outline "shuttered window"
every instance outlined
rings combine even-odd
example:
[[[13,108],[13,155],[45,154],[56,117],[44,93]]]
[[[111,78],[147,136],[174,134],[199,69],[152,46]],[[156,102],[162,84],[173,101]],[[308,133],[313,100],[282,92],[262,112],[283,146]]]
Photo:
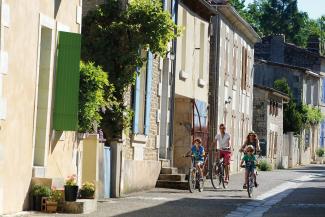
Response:
[[[138,69],[139,73],[137,77],[136,82],[134,96],[134,111],[133,132],[135,134],[141,134],[148,135],[150,128],[150,121],[151,99],[152,74],[153,66],[153,56],[151,52],[143,52],[142,55],[147,55],[147,63],[140,69]]]
[[[53,120],[53,129],[60,131],[73,131],[77,130],[78,120],[79,89],[79,82],[80,78],[79,69],[80,60],[81,38],[80,34],[63,32],[59,32],[57,63],[55,93],[54,115]]]

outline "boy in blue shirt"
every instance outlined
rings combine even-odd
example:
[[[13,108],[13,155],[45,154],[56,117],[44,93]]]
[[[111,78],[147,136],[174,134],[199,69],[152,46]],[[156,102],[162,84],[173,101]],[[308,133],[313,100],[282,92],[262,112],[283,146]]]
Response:
[[[194,142],[193,147],[192,145],[191,151],[188,152],[187,155],[191,152],[194,158],[196,168],[198,169],[200,173],[201,179],[203,178],[203,174],[204,158],[205,153],[204,148],[202,145],[202,142],[200,138],[196,138],[193,142]]]

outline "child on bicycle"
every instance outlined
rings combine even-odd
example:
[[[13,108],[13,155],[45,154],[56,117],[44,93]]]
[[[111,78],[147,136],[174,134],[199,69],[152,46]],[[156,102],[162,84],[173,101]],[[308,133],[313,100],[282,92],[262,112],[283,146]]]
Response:
[[[203,175],[204,157],[205,153],[204,148],[202,145],[202,142],[200,138],[194,138],[196,139],[192,142],[194,143],[191,149],[186,155],[190,154],[191,152],[194,158],[195,165],[199,172],[200,172],[200,176],[202,180],[203,179]]]
[[[256,188],[258,186],[257,182],[255,169],[256,169],[257,162],[256,158],[254,154],[254,148],[252,145],[248,145],[246,148],[246,153],[241,161],[240,166],[243,167],[243,163],[245,162],[245,186],[247,187],[248,180],[248,176],[249,172],[253,172],[254,180],[254,184]]]

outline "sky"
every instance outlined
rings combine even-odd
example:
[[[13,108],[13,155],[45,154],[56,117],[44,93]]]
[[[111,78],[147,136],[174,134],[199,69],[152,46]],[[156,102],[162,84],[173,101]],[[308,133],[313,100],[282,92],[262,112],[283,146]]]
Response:
[[[299,10],[303,11],[308,13],[309,17],[313,19],[316,19],[322,16],[323,15],[325,15],[325,0],[298,0],[298,6]],[[253,2],[253,0],[246,0],[245,3],[247,4]]]

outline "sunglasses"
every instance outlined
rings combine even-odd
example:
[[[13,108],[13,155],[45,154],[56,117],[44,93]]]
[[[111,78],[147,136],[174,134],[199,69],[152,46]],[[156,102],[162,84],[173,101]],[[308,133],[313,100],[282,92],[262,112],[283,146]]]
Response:
[[[251,150],[246,151],[249,153],[253,153],[255,151]]]

